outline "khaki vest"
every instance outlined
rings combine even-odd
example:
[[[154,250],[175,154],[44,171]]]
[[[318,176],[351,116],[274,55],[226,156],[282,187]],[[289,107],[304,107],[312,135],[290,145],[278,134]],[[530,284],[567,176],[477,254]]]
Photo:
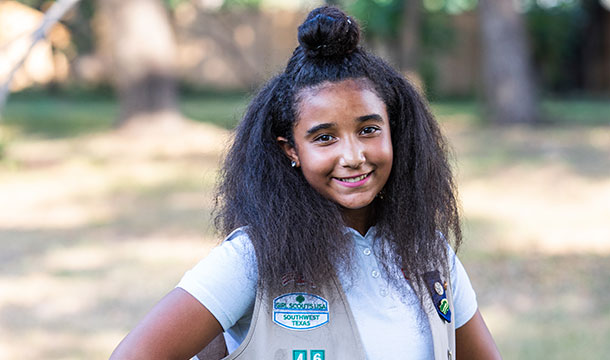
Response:
[[[269,297],[259,292],[256,298],[250,327],[247,336],[239,347],[224,359],[255,360],[365,360],[366,356],[354,318],[340,283],[335,277],[330,285],[325,288],[305,287],[291,287],[287,290],[296,290]],[[428,292],[424,297],[424,308],[429,322],[433,340],[435,360],[453,359],[455,352],[455,324],[452,318],[453,307],[452,294],[449,282],[441,279],[437,270],[424,275]],[[222,352],[212,356],[204,349],[198,356],[200,360],[218,359],[227,354]]]

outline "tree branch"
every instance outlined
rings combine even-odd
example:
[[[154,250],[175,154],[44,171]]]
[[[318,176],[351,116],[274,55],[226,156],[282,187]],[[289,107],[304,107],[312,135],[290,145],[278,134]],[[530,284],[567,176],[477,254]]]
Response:
[[[45,14],[41,23],[30,35],[30,45],[27,50],[20,59],[10,71],[6,80],[0,88],[0,118],[1,118],[10,90],[10,86],[16,72],[24,63],[31,51],[38,41],[45,38],[50,28],[54,25],[76,4],[81,0],[58,0],[53,4]]]

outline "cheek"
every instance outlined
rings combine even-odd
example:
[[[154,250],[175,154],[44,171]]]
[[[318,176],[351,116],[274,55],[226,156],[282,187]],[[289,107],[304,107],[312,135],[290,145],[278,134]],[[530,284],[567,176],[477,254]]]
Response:
[[[376,148],[376,150],[372,154],[374,159],[371,159],[379,165],[385,168],[389,171],[392,167],[393,161],[393,148],[390,139],[384,139]]]
[[[316,149],[305,149],[306,151],[302,152],[303,156],[300,156],[301,167],[303,174],[310,183],[315,187],[316,186],[312,182],[316,180],[320,181],[320,179],[328,177],[332,173],[334,166],[333,156],[325,151],[319,151]]]
[[[388,180],[392,170],[393,164],[393,149],[390,142],[390,146],[381,146],[377,155],[378,155],[376,160],[377,162],[379,174],[383,183],[381,187],[385,186]]]
[[[388,165],[390,169],[392,168],[393,164],[393,150],[391,146],[390,146],[388,151],[387,151]]]

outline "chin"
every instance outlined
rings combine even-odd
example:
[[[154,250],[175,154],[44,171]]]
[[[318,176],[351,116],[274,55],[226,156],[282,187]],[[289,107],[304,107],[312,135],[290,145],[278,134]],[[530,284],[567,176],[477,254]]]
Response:
[[[374,197],[372,198],[367,200],[363,200],[352,202],[338,202],[341,207],[348,210],[358,210],[363,209],[369,206],[373,203],[374,199]]]

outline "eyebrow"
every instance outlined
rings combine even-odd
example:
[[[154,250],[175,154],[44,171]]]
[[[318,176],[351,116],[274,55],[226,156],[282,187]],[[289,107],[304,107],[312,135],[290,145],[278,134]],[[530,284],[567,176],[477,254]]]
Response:
[[[361,116],[355,119],[359,122],[364,122],[370,120],[372,120],[376,122],[383,122],[383,121],[382,117],[378,114],[371,114],[367,115]]]
[[[307,135],[310,135],[317,132],[317,131],[334,127],[336,126],[336,123],[324,123],[313,126],[312,128],[311,128],[307,130]]]
[[[333,122],[334,123],[324,123],[316,125],[311,128],[307,130],[307,135],[310,135],[320,130],[327,129],[331,128],[336,126],[337,124]],[[366,115],[358,117],[355,120],[360,123],[365,122],[371,120],[377,122],[383,122],[383,121],[382,117],[378,114],[368,114],[370,115]]]

